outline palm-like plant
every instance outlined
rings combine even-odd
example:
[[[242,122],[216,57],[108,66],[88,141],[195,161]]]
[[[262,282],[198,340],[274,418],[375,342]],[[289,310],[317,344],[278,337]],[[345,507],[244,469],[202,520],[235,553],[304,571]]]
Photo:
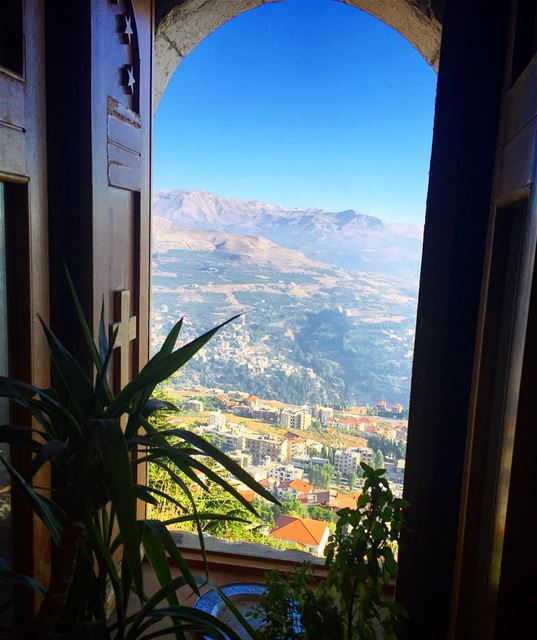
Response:
[[[151,639],[171,633],[182,639],[187,632],[199,632],[215,638],[237,638],[236,634],[215,618],[180,604],[176,591],[186,584],[196,592],[206,579],[193,576],[164,523],[155,520],[137,519],[137,500],[155,504],[159,498],[177,502],[173,497],[136,479],[136,466],[147,461],[159,465],[180,488],[191,507],[180,519],[195,521],[203,548],[201,521],[234,517],[198,512],[190,490],[193,482],[205,489],[203,477],[213,480],[255,514],[253,507],[207,463],[207,457],[217,461],[230,473],[269,501],[275,499],[237,464],[206,440],[186,429],[157,430],[150,423],[151,414],[170,404],[151,397],[155,387],[189,361],[227,321],[183,346],[175,348],[182,322],[176,323],[161,348],[134,379],[116,394],[112,393],[107,378],[115,337],[108,341],[102,312],[97,346],[69,276],[72,296],[95,370],[91,378],[47,326],[43,324],[49,348],[55,388],[43,389],[5,377],[0,377],[0,395],[22,407],[32,419],[32,426],[8,425],[0,426],[0,442],[32,450],[34,457],[28,473],[24,478],[7,460],[0,458],[11,475],[13,485],[27,498],[34,513],[44,522],[54,542],[50,583],[37,614],[27,631],[31,638],[108,638],[118,640]],[[50,498],[32,486],[32,478],[46,462],[52,465],[53,484]],[[148,596],[144,587],[141,548],[161,587],[154,595]],[[179,577],[172,579],[168,556],[179,570]],[[112,623],[107,620],[112,599],[116,608]],[[13,576],[21,584],[36,586],[32,581]],[[157,631],[153,625],[162,622]]]

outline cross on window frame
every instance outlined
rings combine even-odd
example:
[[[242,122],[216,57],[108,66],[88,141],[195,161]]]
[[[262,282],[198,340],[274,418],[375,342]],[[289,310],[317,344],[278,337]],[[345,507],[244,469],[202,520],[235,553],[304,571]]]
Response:
[[[136,339],[137,335],[137,322],[135,316],[130,316],[130,290],[120,290],[114,292],[114,315],[116,319],[110,326],[111,338],[117,329],[117,334],[114,346],[114,391],[118,392],[126,386],[130,379],[131,369],[130,346],[130,342]]]

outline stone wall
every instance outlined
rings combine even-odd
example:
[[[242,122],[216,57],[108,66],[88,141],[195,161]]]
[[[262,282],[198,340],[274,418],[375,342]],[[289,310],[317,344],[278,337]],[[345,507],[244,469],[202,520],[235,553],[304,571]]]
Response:
[[[155,107],[157,106],[170,78],[185,56],[209,34],[223,24],[239,14],[269,2],[279,2],[283,0],[205,0],[156,0],[155,68],[154,85]],[[396,30],[414,45],[419,53],[437,70],[440,47],[442,14],[444,0],[340,0],[345,3],[363,10],[379,19]]]

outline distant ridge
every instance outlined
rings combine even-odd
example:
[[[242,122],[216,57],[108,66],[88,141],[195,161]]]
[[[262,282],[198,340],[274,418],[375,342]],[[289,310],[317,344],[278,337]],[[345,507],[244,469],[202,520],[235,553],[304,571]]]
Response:
[[[201,191],[180,189],[155,192],[153,209],[154,215],[167,221],[177,228],[218,231],[265,238],[285,248],[299,251],[309,258],[355,271],[387,274],[407,277],[417,282],[421,252],[422,227],[418,225],[389,224],[380,219],[357,212],[352,209],[336,212],[329,212],[319,209],[286,208],[260,201],[249,201],[227,198]],[[160,230],[164,230],[164,223],[160,222]]]
[[[263,237],[251,235],[241,235],[223,231],[177,227],[170,221],[158,216],[153,216],[153,250],[157,252],[164,252],[173,249],[194,251],[215,252],[232,259],[236,259],[261,266],[273,266],[284,272],[298,272],[328,268],[325,263],[309,258],[299,251],[285,248]]]

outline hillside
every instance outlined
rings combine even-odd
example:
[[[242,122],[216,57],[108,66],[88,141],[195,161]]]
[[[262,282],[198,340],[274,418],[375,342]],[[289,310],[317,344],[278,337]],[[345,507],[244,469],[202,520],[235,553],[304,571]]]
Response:
[[[268,266],[273,265],[286,272],[305,272],[311,269],[325,268],[329,266],[309,258],[298,251],[286,248],[278,245],[265,238],[257,236],[243,236],[228,232],[199,229],[188,229],[174,226],[171,222],[154,215],[153,222],[153,250],[158,253],[166,252],[172,249],[207,252],[217,252],[223,256],[253,264]]]
[[[329,404],[375,402],[380,399],[406,404],[408,400],[416,302],[416,286],[413,278],[375,273],[352,272],[255,234],[242,235],[228,230],[177,227],[174,214],[167,217],[155,216],[153,232],[153,343],[158,344],[177,317],[185,316],[184,339],[191,338],[215,324],[239,312],[244,314],[243,318],[220,333],[187,368],[177,385],[201,384],[209,387],[234,388],[296,404],[319,402]],[[210,224],[211,210],[198,216]],[[191,209],[188,223],[193,224],[195,213]],[[267,210],[260,204],[261,217]],[[228,223],[233,212],[226,212]]]

